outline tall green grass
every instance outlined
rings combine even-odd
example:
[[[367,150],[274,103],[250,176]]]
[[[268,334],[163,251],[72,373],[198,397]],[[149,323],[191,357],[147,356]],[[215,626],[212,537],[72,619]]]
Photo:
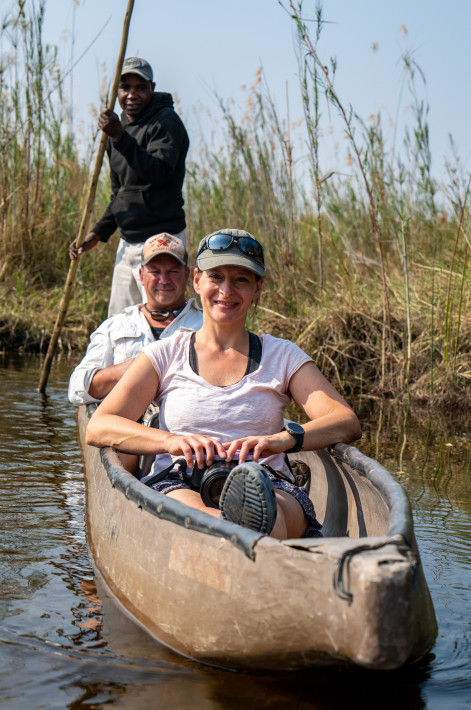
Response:
[[[45,342],[45,335],[59,300],[68,265],[67,245],[75,238],[80,218],[82,196],[88,179],[89,163],[78,156],[69,121],[70,112],[63,88],[63,79],[57,57],[57,49],[45,44],[43,37],[46,2],[17,1],[10,13],[2,19],[0,69],[0,132],[2,144],[2,159],[0,163],[0,278],[3,286],[1,295],[2,347],[21,347],[25,329],[35,334],[27,340],[30,348]],[[90,295],[86,300],[83,320],[90,325],[87,315],[93,302],[94,286],[89,282]],[[104,179],[97,202],[97,211],[102,210],[108,188]],[[87,264],[88,278],[99,279],[101,269]]]
[[[297,51],[304,118],[302,126],[290,123],[288,107],[282,118],[259,69],[244,106],[219,98],[218,115],[224,126],[224,140],[215,147],[208,139],[188,162],[185,192],[189,247],[192,258],[199,239],[214,229],[230,226],[248,229],[264,242],[268,269],[264,297],[252,320],[252,327],[293,339],[314,357],[324,372],[345,394],[374,398],[400,398],[407,402],[471,409],[471,326],[469,178],[456,159],[445,165],[446,181],[442,189],[432,177],[428,106],[423,98],[424,76],[411,55],[402,58],[412,108],[402,147],[390,148],[381,113],[365,121],[344,103],[335,86],[336,62],[322,57],[322,6],[318,1],[313,24],[304,22],[302,1],[284,4],[297,31]],[[69,112],[55,50],[43,48],[44,4],[18,0],[16,14],[6,19],[1,48],[0,128],[8,157],[0,165],[1,292],[0,337],[4,347],[24,344],[27,329],[30,347],[45,346],[68,268],[67,246],[76,234],[88,170],[87,161],[80,159],[66,121]],[[105,316],[114,253],[113,244],[99,247],[81,260],[75,295],[63,333],[64,346],[84,348],[90,331]],[[335,110],[343,122],[349,145],[349,177],[332,172],[322,150],[324,115]],[[96,205],[97,216],[107,203],[108,178],[104,169]]]
[[[423,97],[425,77],[412,56],[406,54],[401,58],[409,92],[411,124],[406,127],[402,149],[392,150],[386,141],[381,113],[366,121],[343,103],[335,88],[336,61],[321,57],[322,5],[317,3],[314,24],[303,21],[303,2],[291,2],[286,8],[297,29],[297,45],[311,181],[310,189],[291,173],[297,161],[292,128],[278,116],[267,89],[261,80],[253,85],[243,117],[231,102],[220,105],[226,128],[226,142],[215,151],[206,146],[191,168],[187,183],[189,231],[199,235],[224,224],[236,224],[250,229],[263,240],[269,255],[268,291],[259,314],[260,326],[293,338],[315,355],[324,370],[347,391],[375,396],[402,396],[405,401],[438,402],[445,406],[458,398],[468,408],[471,400],[470,283],[466,277],[469,254],[469,192],[458,166],[446,166],[451,180],[442,193],[432,174],[428,106]],[[350,145],[349,177],[332,173],[319,159],[322,128],[321,96],[327,96],[329,109],[338,112]]]

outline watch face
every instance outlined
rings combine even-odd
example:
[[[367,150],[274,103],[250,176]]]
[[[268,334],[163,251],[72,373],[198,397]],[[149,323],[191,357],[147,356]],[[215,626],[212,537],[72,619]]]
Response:
[[[302,426],[294,422],[289,422],[286,426],[287,431],[296,435],[305,434],[304,430]]]

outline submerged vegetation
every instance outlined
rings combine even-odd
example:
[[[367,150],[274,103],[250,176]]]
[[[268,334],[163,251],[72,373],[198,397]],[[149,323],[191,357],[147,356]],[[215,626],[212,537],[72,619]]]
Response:
[[[425,78],[410,54],[401,58],[408,81],[411,123],[406,129],[402,151],[389,149],[381,113],[365,121],[343,103],[335,88],[336,62],[326,63],[319,50],[323,8],[318,4],[316,22],[305,25],[302,2],[280,2],[296,26],[300,84],[304,109],[304,125],[296,127],[280,116],[259,70],[242,119],[231,102],[218,101],[226,135],[222,146],[205,145],[188,163],[185,190],[190,256],[202,235],[226,225],[247,229],[260,238],[267,249],[268,273],[263,301],[253,316],[252,327],[292,339],[312,355],[325,373],[347,397],[393,398],[416,404],[471,410],[471,381],[470,176],[463,174],[458,157],[444,166],[441,186],[432,177],[427,105],[422,97]],[[88,161],[79,156],[55,51],[42,42],[45,3],[17,0],[16,12],[3,20],[0,50],[0,130],[3,158],[0,168],[0,348],[44,353],[55,319],[69,264],[67,249],[77,232],[89,169]],[[81,260],[75,292],[63,329],[60,346],[67,351],[85,348],[90,331],[105,317],[114,255],[113,242]],[[324,100],[341,121],[348,143],[348,176],[334,173],[321,164]],[[103,169],[94,212],[101,214],[109,195],[107,169]],[[295,147],[298,132],[304,137],[302,161]],[[90,135],[88,153],[92,156],[94,141]],[[309,175],[299,173],[301,163]]]

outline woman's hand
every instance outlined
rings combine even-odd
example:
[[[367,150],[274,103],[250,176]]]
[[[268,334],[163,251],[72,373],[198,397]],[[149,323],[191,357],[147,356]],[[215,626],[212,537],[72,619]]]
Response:
[[[203,468],[212,464],[214,460],[215,455],[219,455],[224,460],[227,456],[226,451],[219,439],[213,439],[204,435],[182,435],[170,434],[165,442],[166,449],[173,456],[183,455],[189,468],[193,468],[196,464],[199,468]],[[195,456],[195,462],[193,456]]]
[[[293,445],[293,438],[288,432],[284,431],[273,435],[257,436],[250,436],[236,439],[224,444],[227,454],[227,461],[231,461],[237,452],[239,452],[237,457],[240,463],[244,463],[249,453],[252,453],[253,460],[257,461],[261,458],[265,458],[268,456],[281,453],[290,449]]]

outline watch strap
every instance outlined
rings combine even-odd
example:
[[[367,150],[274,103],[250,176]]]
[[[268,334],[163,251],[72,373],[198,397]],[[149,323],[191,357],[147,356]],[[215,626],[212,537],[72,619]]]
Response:
[[[297,433],[291,430],[285,425],[281,431],[286,431],[295,438],[295,445],[284,453],[288,454],[291,453],[296,453],[301,451],[304,441],[304,431],[301,433]]]

